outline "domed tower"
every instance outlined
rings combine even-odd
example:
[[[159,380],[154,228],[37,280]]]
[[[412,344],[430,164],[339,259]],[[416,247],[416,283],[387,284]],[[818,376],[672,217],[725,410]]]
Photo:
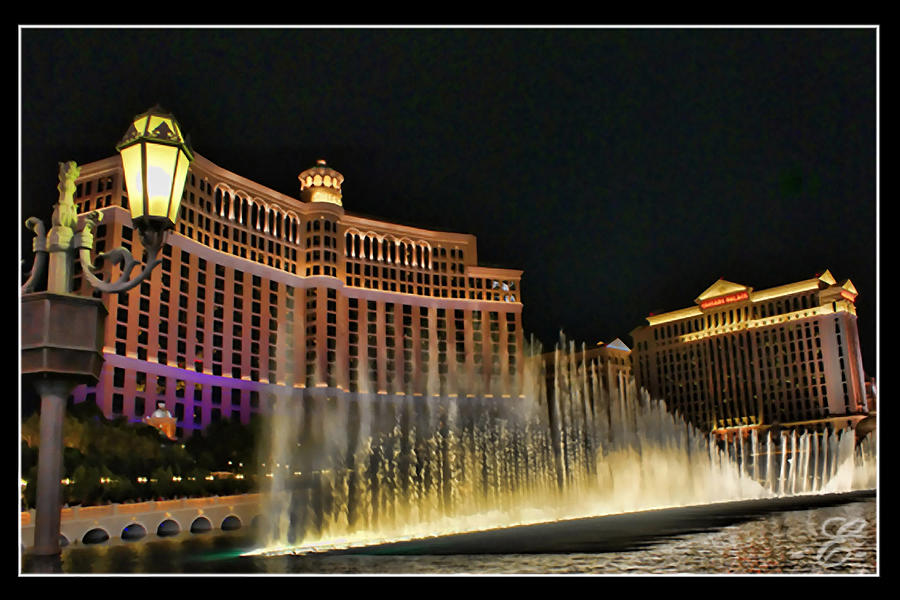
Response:
[[[301,200],[308,202],[324,202],[342,206],[341,185],[344,179],[343,175],[327,165],[325,159],[318,159],[316,165],[300,173],[298,177],[301,185]]]

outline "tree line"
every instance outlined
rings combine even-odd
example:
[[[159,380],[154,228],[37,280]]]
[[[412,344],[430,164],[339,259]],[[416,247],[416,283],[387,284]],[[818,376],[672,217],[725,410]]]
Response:
[[[247,493],[258,489],[256,451],[262,425],[261,418],[255,416],[248,425],[228,420],[216,422],[184,441],[171,441],[149,424],[128,422],[126,417],[108,420],[93,402],[70,403],[66,413],[63,430],[64,443],[62,501],[70,506],[144,501],[148,500]],[[33,508],[35,503],[38,455],[40,451],[39,416],[37,411],[22,423],[21,474],[27,483],[23,492],[22,510]]]

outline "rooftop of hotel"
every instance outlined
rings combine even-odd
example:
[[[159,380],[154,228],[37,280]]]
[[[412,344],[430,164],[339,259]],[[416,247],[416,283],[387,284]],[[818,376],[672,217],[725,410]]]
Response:
[[[652,313],[646,317],[647,323],[651,326],[670,321],[700,316],[707,309],[742,301],[754,303],[812,290],[822,290],[836,286],[854,296],[859,294],[850,279],[845,279],[839,284],[828,269],[812,278],[755,291],[753,287],[729,281],[721,277],[694,299],[695,306],[658,313]]]

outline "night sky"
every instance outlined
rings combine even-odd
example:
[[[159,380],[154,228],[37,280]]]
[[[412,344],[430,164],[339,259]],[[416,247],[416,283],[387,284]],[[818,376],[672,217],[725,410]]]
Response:
[[[549,346],[561,331],[588,344],[620,338],[631,347],[630,333],[650,313],[684,308],[719,277],[760,289],[809,278],[828,268],[840,282],[849,276],[860,292],[857,304],[865,370],[876,376],[876,31],[872,29],[468,29],[20,29],[21,223],[32,214],[48,222],[57,194],[57,162],[72,159],[81,164],[112,156],[132,117],[157,103],[176,115],[196,151],[220,166],[290,196],[299,197],[298,173],[322,158],[344,175],[343,200],[346,211],[422,227],[475,234],[480,263],[523,270],[524,327]],[[20,233],[27,265],[31,264],[31,233],[22,226]]]

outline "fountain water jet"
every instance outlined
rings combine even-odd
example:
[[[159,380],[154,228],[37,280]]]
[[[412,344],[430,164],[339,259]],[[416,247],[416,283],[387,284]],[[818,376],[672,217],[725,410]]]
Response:
[[[329,395],[327,390],[314,390],[317,394],[279,396],[274,404],[268,464],[291,466],[272,469],[260,549],[253,553],[271,554],[311,552],[654,509],[776,497],[799,493],[822,493],[874,488],[874,435],[856,449],[851,435],[805,433],[798,442],[797,434],[760,437],[756,429],[722,444],[666,410],[665,403],[636,388],[633,381],[605,381],[595,363],[582,364],[575,360],[575,346],[564,341],[556,348],[552,378],[547,377],[538,351],[525,366],[522,393],[472,395],[452,392],[376,396],[367,392]],[[437,381],[436,365],[431,366],[428,389]]]

